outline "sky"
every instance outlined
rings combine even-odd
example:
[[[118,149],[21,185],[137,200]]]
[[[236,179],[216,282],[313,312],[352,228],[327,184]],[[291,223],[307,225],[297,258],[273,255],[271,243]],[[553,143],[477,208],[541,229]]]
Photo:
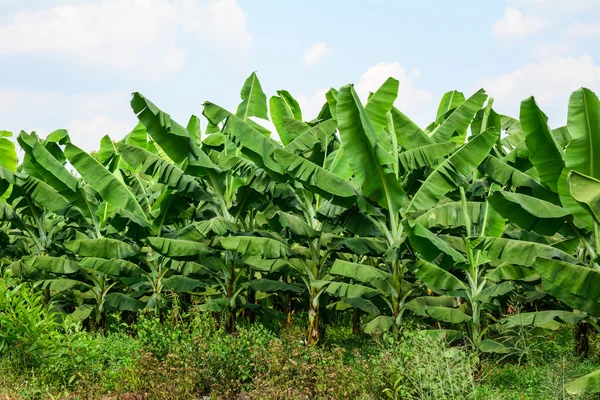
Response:
[[[128,103],[132,92],[139,91],[184,126],[191,115],[200,115],[205,100],[235,111],[244,80],[255,70],[268,97],[285,88],[299,100],[306,120],[314,118],[325,100],[324,92],[352,82],[363,100],[391,75],[401,82],[396,106],[424,128],[433,119],[441,96],[449,90],[457,89],[468,95],[483,87],[493,99],[496,111],[518,117],[520,101],[533,94],[554,128],[566,124],[569,95],[582,85],[600,93],[600,0],[463,0],[455,2],[424,0],[418,2],[373,0],[369,1],[189,0],[0,0],[0,130],[36,132],[43,136],[56,129],[67,128],[75,144],[89,151],[97,148],[104,134],[116,140],[127,134],[138,122]]]

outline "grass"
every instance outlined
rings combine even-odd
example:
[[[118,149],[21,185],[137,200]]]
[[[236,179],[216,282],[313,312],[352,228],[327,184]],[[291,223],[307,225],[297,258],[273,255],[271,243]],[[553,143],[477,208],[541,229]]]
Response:
[[[349,323],[343,318],[331,323],[321,346],[310,348],[303,345],[304,327],[301,316],[291,328],[273,331],[258,324],[242,324],[236,336],[227,335],[208,314],[192,313],[176,321],[141,317],[136,325],[129,327],[115,321],[104,335],[87,332],[77,325],[58,325],[44,348],[39,348],[33,364],[23,366],[16,348],[10,348],[0,360],[0,397],[14,399],[66,398],[71,399],[194,399],[206,396],[211,399],[485,399],[573,399],[562,389],[565,382],[599,368],[598,345],[593,340],[590,360],[580,360],[574,354],[574,329],[565,328],[545,338],[533,337],[523,357],[504,358],[497,356],[478,358],[468,347],[449,344],[415,330],[407,330],[399,343],[388,336],[374,338],[352,335]]]

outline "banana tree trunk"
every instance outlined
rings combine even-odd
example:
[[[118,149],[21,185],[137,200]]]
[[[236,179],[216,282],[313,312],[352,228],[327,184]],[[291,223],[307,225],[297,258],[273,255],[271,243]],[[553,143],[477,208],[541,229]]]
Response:
[[[311,346],[317,344],[320,338],[319,323],[320,314],[319,303],[319,299],[317,296],[317,290],[313,288],[311,295],[309,306],[309,316],[308,327],[307,344]]]
[[[357,336],[361,335],[360,314],[360,310],[355,308],[353,311],[352,326],[352,334]]]
[[[230,334],[232,334],[236,332],[236,310],[228,306],[227,310],[226,323],[226,332]]]
[[[285,327],[287,328],[291,328],[293,323],[292,318],[292,301],[291,296],[285,296],[286,314]]]
[[[576,343],[576,352],[578,356],[585,358],[589,358],[589,339],[590,325],[584,321],[582,321],[577,324]]]
[[[234,295],[234,281],[235,277],[233,273],[234,269],[232,267],[232,272],[227,282],[227,297],[230,301],[226,309],[226,333],[235,333],[236,329],[236,310],[234,306],[232,306],[231,301]]]

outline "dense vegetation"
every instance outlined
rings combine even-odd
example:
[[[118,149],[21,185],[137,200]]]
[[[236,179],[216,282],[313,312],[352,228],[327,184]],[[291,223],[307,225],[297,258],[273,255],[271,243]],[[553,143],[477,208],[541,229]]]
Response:
[[[52,350],[73,365],[90,353],[64,352],[65,343],[92,343],[110,338],[128,349],[167,340],[164,354],[156,347],[151,359],[181,372],[180,381],[212,370],[218,385],[229,379],[198,360],[168,358],[168,354],[213,354],[233,360],[245,351],[254,364],[239,386],[206,389],[217,393],[259,390],[257,396],[275,397],[273,379],[280,379],[282,388],[299,374],[328,368],[350,392],[318,392],[335,384],[326,374],[307,377],[314,397],[355,398],[376,389],[392,398],[428,397],[406,388],[409,375],[389,369],[396,359],[408,361],[413,347],[433,360],[453,355],[451,390],[459,390],[482,378],[485,356],[520,361],[531,354],[530,343],[561,331],[576,331],[576,352],[585,358],[590,352],[590,333],[600,330],[600,231],[600,101],[589,89],[579,89],[570,97],[567,126],[551,129],[533,97],[522,101],[519,119],[497,114],[483,89],[467,98],[457,90],[444,94],[434,121],[423,130],[393,106],[400,83],[391,77],[363,105],[351,85],[329,91],[318,117],[305,122],[297,101],[285,90],[267,100],[254,72],[243,85],[240,105],[234,114],[210,102],[204,104],[205,129],[194,115],[184,128],[140,93],[134,93],[130,104],[140,123],[118,143],[104,136],[98,152],[89,154],[72,144],[66,130],[55,130],[44,139],[22,131],[16,138],[25,156],[19,166],[10,132],[0,131],[0,265],[3,275],[0,303],[0,352],[11,355],[26,371]],[[354,334],[368,333],[388,345],[376,357],[356,356],[366,366],[347,373],[344,355],[312,346],[326,341],[347,314]],[[593,372],[564,386],[573,395],[600,391],[600,372]],[[257,327],[297,329],[301,320],[306,326],[301,348]],[[269,378],[269,369],[286,370],[280,354],[293,353],[310,364]],[[225,355],[209,347],[229,340],[233,353]],[[260,123],[270,117],[280,141]],[[461,398],[472,395],[462,391],[432,395]],[[179,334],[186,349],[172,350]],[[82,375],[65,376],[66,387]],[[164,328],[173,332],[147,339]],[[292,397],[309,393],[290,388]],[[399,376],[383,384],[382,376]],[[133,362],[143,369],[144,357]],[[397,358],[384,354],[402,352]]]

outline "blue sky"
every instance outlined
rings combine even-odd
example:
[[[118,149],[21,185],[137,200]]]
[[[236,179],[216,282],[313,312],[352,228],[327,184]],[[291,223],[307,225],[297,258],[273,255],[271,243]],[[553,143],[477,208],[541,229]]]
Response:
[[[454,88],[469,94],[483,86],[494,99],[497,111],[517,116],[520,101],[534,94],[554,127],[565,124],[569,94],[582,85],[600,92],[600,0],[421,1],[417,2],[374,0],[370,1],[148,0],[0,0],[0,129],[36,131],[43,135],[57,128],[68,128],[75,143],[90,151],[106,133],[116,140],[125,135],[137,121],[128,104],[131,91],[140,91],[183,124],[191,114],[200,115],[205,99],[232,109],[237,106],[242,81],[255,70],[268,97],[279,89],[286,89],[299,99],[308,120],[317,114],[328,88],[355,82],[359,95],[365,96],[391,75],[401,80],[397,106],[424,127],[434,116],[441,94]]]

